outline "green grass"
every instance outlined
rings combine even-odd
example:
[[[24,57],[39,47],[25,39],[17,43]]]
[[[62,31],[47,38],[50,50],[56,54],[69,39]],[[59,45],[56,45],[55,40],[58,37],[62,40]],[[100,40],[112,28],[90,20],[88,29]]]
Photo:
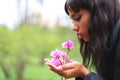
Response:
[[[49,70],[47,66],[33,65],[27,65],[23,75],[24,75],[24,80],[60,80],[60,76]],[[11,71],[12,76],[11,77],[10,79],[6,79],[1,69],[0,70],[0,80],[17,80],[16,77],[16,73],[15,75],[14,71]],[[69,80],[74,80],[74,78],[70,78],[72,79],[66,79]]]
[[[29,57],[29,63],[26,65],[23,76],[25,78],[21,80],[60,80],[60,76],[49,70],[49,67],[44,65],[40,65],[39,61],[39,57],[37,56],[38,57],[34,56],[31,57]],[[8,79],[6,79],[6,78],[1,68],[1,65],[0,68],[0,80],[14,80],[18,80],[15,72],[15,67],[19,67],[17,66],[15,66],[14,61],[16,61],[16,58],[14,57],[8,56],[10,57],[6,57],[6,61],[4,61],[4,64],[6,64],[6,68],[10,68],[8,69],[10,74],[10,78]],[[69,80],[74,80],[74,78],[70,78],[72,79],[66,79]]]
[[[26,70],[24,75],[25,77],[25,79],[30,80],[60,80],[60,76],[56,74],[49,70],[47,66],[40,66],[42,67],[36,66],[28,66]],[[66,79],[69,80],[74,80],[74,78],[70,79]]]

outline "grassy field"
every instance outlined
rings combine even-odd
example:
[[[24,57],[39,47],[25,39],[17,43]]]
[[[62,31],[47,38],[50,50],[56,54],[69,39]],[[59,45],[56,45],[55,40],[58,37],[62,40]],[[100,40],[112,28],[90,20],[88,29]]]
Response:
[[[24,79],[22,80],[60,80],[60,76],[50,71],[49,71],[47,66],[38,66],[34,65],[30,66],[30,65],[26,67],[24,74]],[[11,72],[11,75],[13,75],[10,79],[6,79],[3,73],[2,72],[1,68],[0,70],[0,80],[17,80],[15,77],[15,76],[14,72]],[[66,79],[69,80],[74,80],[74,78],[70,79]]]
[[[28,70],[26,70],[26,72],[25,72],[26,74],[25,74],[25,77],[27,80],[60,80],[60,76],[48,70],[48,67],[47,66],[35,67],[34,68],[32,67],[27,68]],[[74,79],[67,79],[67,80],[74,80]],[[35,68],[35,69],[34,69]]]
[[[29,56],[29,61],[31,62],[27,64],[24,71],[23,75],[23,79],[17,79],[16,73],[14,68],[15,68],[13,64],[11,63],[17,60],[15,59],[17,58],[13,57],[10,56],[5,58],[7,59],[5,63],[4,61],[4,64],[9,63],[8,67],[7,65],[6,67],[7,67],[10,74],[10,78],[8,79],[6,79],[5,75],[4,74],[2,68],[1,70],[1,65],[0,68],[0,80],[56,80],[60,80],[60,76],[56,74],[49,70],[49,67],[44,65],[40,65],[39,62],[39,57],[37,56],[36,58],[35,56],[33,57],[32,55],[31,59]],[[72,55],[74,54],[71,54],[71,57],[73,57],[72,59],[76,59],[76,60],[78,59],[73,56]],[[74,80],[74,78],[70,78],[72,79],[66,79],[69,80]],[[16,67],[18,67],[17,65]]]

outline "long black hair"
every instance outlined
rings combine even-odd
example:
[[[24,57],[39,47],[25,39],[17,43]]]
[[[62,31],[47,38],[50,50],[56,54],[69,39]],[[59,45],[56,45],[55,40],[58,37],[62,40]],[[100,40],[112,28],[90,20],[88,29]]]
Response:
[[[91,14],[91,20],[88,32],[89,32],[90,37],[90,41],[89,42],[85,42],[85,41],[79,39],[80,45],[80,52],[83,58],[83,62],[86,67],[88,67],[90,64],[93,65],[100,74],[103,74],[103,70],[107,69],[106,68],[105,65],[109,64],[107,62],[106,64],[105,58],[107,58],[105,55],[110,55],[106,53],[108,53],[111,47],[111,35],[114,27],[116,23],[120,17],[120,7],[119,0],[66,0],[65,7],[65,11],[69,16],[68,9],[72,9],[75,13],[79,12],[81,9],[85,9],[89,11]],[[108,57],[108,58],[109,61],[110,57]]]

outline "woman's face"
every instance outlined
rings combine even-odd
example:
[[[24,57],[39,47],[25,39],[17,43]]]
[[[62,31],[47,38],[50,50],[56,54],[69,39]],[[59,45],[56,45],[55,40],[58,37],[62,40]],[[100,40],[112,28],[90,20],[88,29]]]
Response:
[[[68,10],[69,15],[72,20],[74,25],[73,26],[73,31],[75,31],[77,36],[78,36],[79,39],[83,39],[85,42],[89,42],[90,38],[88,33],[88,29],[90,24],[90,19],[91,15],[90,12],[86,11],[88,10],[82,9],[77,13],[73,12],[72,10]]]

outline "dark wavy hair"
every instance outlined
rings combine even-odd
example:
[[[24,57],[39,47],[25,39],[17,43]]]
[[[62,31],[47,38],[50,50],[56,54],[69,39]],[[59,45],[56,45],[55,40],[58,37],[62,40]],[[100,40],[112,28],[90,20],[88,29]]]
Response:
[[[99,73],[102,75],[104,75],[103,70],[106,70],[106,65],[108,66],[109,63],[106,62],[110,62],[110,56],[109,51],[111,47],[111,35],[114,27],[116,23],[120,17],[120,7],[119,0],[66,0],[65,7],[65,11],[69,16],[68,9],[72,9],[75,13],[79,12],[81,9],[85,9],[89,11],[91,14],[91,20],[88,32],[89,32],[90,37],[90,41],[89,42],[85,42],[85,41],[79,39],[80,45],[80,52],[83,58],[83,63],[87,68],[89,65],[93,65],[98,72]],[[107,60],[109,61],[106,61]]]

